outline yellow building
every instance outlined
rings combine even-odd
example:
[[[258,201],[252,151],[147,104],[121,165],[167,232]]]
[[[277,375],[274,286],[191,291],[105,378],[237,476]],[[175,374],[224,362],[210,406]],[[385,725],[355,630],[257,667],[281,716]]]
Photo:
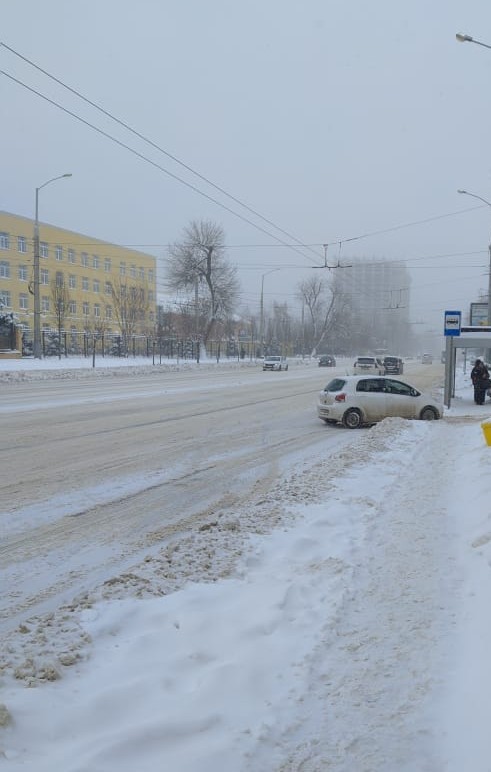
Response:
[[[62,307],[62,328],[74,335],[84,332],[124,334],[125,313],[130,299],[135,300],[134,320],[131,327],[131,334],[148,335],[153,333],[156,316],[156,258],[145,253],[122,247],[51,225],[39,223],[40,284],[41,330],[58,330],[58,310]],[[0,307],[5,311],[14,313],[19,323],[25,327],[28,336],[32,338],[34,310],[33,282],[34,244],[34,220],[0,211]],[[60,292],[56,287],[64,287],[66,303],[60,304]]]

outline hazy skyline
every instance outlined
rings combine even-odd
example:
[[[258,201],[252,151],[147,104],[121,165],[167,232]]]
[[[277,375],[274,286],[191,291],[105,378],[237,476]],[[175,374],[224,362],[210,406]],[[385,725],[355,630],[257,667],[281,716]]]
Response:
[[[1,69],[148,158],[150,164],[3,75],[1,79],[4,149],[1,209],[33,218],[35,188],[56,175],[71,171],[73,178],[55,183],[40,194],[40,219],[102,240],[131,245],[162,258],[191,219],[210,219],[224,226],[231,261],[238,265],[243,304],[257,312],[262,275],[273,268],[282,268],[265,282],[265,297],[296,305],[297,286],[323,258],[323,244],[328,243],[328,262],[349,261],[349,256],[406,261],[412,277],[411,319],[439,332],[443,327],[443,310],[454,307],[466,313],[470,302],[487,293],[491,208],[457,192],[460,187],[491,201],[489,149],[491,50],[454,39],[459,31],[491,44],[491,10],[485,1],[398,4],[385,0],[376,3],[275,0],[239,4],[224,0],[165,2],[143,0],[139,3],[88,0],[83,7],[58,0],[13,0],[2,7],[2,41],[127,124],[309,247],[289,249],[273,239],[297,243],[101,114],[5,48],[0,48]],[[258,230],[151,164],[157,164],[259,226]]]

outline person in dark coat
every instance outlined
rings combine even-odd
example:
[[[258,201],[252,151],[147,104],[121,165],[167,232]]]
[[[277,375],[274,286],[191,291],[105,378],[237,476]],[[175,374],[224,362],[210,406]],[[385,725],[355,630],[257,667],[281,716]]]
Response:
[[[475,363],[470,375],[474,388],[474,399],[475,403],[480,405],[484,404],[487,389],[491,387],[490,375],[487,367],[482,360],[478,358]]]

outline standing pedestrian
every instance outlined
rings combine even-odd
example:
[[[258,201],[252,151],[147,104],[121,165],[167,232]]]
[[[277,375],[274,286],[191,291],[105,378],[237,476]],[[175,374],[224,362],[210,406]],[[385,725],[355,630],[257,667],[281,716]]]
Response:
[[[486,391],[491,385],[490,377],[488,369],[484,362],[479,358],[477,358],[470,375],[474,388],[474,399],[475,403],[480,405],[484,404]]]

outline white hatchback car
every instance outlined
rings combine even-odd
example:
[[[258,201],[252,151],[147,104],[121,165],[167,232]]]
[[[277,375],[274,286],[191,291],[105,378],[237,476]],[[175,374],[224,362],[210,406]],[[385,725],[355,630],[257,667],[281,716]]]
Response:
[[[421,392],[411,385],[396,378],[368,376],[342,376],[332,379],[320,393],[317,409],[318,417],[329,424],[341,423],[347,428],[353,429],[380,421],[387,417],[398,417],[410,419],[435,420],[443,417],[443,406],[429,395]]]

